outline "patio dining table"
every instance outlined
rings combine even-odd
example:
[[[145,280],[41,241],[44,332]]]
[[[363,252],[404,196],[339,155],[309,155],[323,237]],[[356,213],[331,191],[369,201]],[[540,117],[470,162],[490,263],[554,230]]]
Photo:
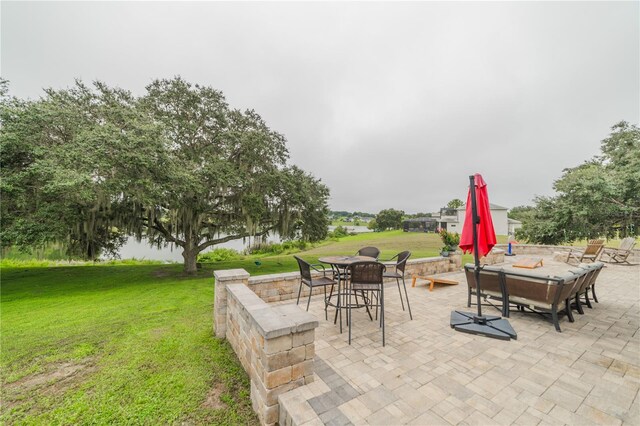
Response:
[[[347,269],[350,265],[356,262],[369,261],[376,261],[376,258],[365,256],[327,256],[317,259],[322,263],[329,264],[334,272],[336,273],[338,284],[338,292],[334,295],[330,295],[327,304],[336,308],[336,314],[334,320],[334,325],[337,321],[339,315],[340,318],[340,333],[342,333],[342,309],[350,309],[352,306],[346,306],[343,302],[344,297],[349,293]],[[330,299],[334,296],[337,298],[336,303],[332,303]]]

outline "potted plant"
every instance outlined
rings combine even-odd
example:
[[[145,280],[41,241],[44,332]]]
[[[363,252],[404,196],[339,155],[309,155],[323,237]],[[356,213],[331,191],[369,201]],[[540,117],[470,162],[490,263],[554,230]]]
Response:
[[[450,253],[454,253],[460,241],[460,237],[458,233],[453,233],[449,232],[444,229],[440,229],[439,234],[442,241],[444,245],[442,249],[440,254],[444,257],[448,257]]]

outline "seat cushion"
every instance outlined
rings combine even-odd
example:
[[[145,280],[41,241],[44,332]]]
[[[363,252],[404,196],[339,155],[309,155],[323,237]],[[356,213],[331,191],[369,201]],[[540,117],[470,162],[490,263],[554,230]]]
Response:
[[[543,302],[515,296],[509,296],[509,302],[517,304],[528,307],[532,310],[539,309],[551,310],[554,305],[547,303]],[[565,301],[560,301],[557,307],[557,310],[560,311],[565,308]]]

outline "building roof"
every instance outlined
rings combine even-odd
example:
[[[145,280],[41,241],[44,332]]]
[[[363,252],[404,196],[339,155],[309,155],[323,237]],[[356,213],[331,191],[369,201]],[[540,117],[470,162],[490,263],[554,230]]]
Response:
[[[509,224],[522,224],[522,222],[521,221],[509,218],[507,219]]]

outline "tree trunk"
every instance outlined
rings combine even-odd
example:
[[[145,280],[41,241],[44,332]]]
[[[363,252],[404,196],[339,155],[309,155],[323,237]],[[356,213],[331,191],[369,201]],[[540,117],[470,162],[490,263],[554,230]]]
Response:
[[[184,248],[182,255],[184,259],[184,272],[189,275],[195,275],[197,272],[197,257],[198,251],[194,248],[190,249]]]
[[[191,235],[192,234],[187,232],[185,236],[185,240],[183,248],[184,268],[184,272],[189,275],[197,275],[197,256],[200,250],[199,251],[196,244],[197,240]]]

